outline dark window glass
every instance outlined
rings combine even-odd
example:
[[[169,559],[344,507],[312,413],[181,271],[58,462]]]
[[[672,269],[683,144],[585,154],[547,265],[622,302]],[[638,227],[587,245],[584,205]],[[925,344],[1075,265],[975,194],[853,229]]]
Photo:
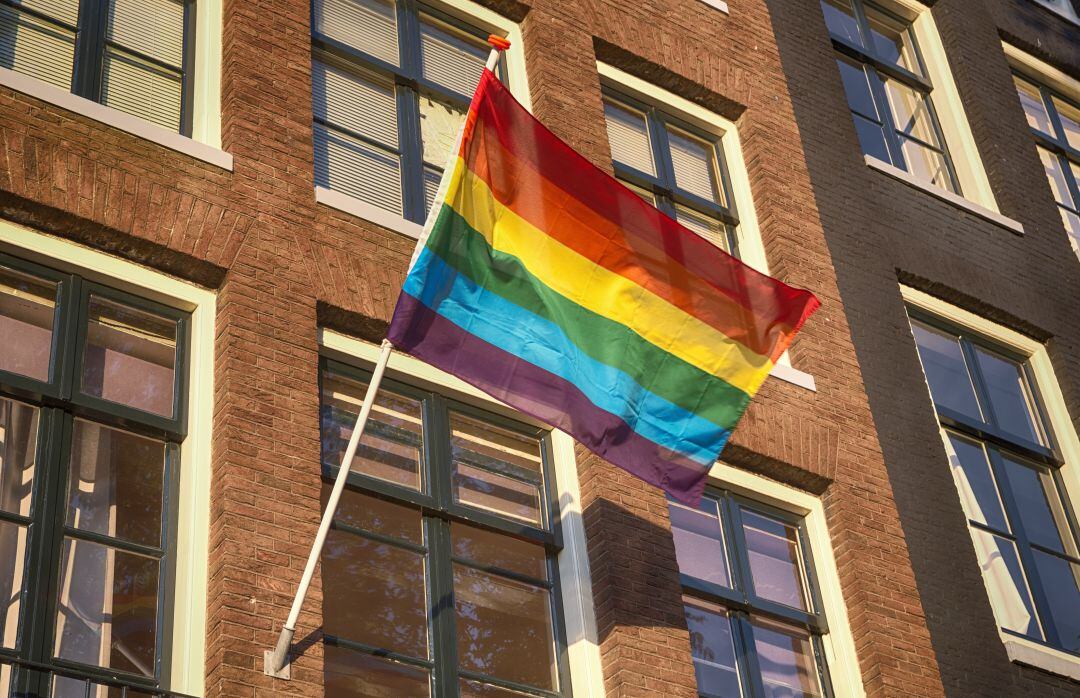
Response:
[[[48,381],[50,377],[55,310],[58,297],[58,287],[55,281],[38,277],[12,269],[0,266],[0,335],[5,338],[4,352],[0,352],[0,369],[32,378],[39,381]]]

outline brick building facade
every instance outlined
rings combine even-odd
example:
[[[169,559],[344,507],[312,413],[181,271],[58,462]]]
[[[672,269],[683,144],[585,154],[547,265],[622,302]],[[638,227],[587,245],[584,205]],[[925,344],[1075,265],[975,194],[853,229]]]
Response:
[[[1080,648],[1069,644],[1070,615],[1049,597],[1026,605],[1031,629],[1009,635],[983,579],[940,429],[961,428],[935,413],[908,320],[913,307],[985,337],[997,326],[1014,353],[1030,353],[1043,436],[1022,457],[1044,456],[1066,508],[1080,499],[1080,453],[1073,448],[1080,412],[1080,266],[1044,173],[1011,71],[1080,102],[1080,25],[1064,0],[881,0],[891,22],[912,24],[934,103],[955,192],[910,176],[913,167],[863,155],[836,60],[871,60],[841,42],[817,0],[632,1],[400,0],[395,14],[378,16],[379,1],[192,0],[178,4],[185,47],[174,69],[154,52],[164,38],[120,31],[123,2],[1,2],[0,55],[0,264],[8,307],[43,297],[53,333],[44,374],[0,359],[0,388],[9,412],[37,410],[39,453],[24,507],[0,504],[13,538],[12,586],[0,662],[19,669],[0,676],[15,692],[43,693],[50,675],[125,681],[197,696],[333,695],[325,686],[362,686],[364,672],[329,667],[330,650],[380,663],[390,696],[408,668],[443,691],[461,681],[478,695],[575,695],[693,696],[713,669],[755,695],[919,695],[1075,695],[1080,693]],[[408,142],[408,118],[422,112],[412,140],[426,140],[428,76],[407,57],[429,45],[401,40],[400,55],[348,74],[388,74],[399,123],[385,148],[363,129],[379,129],[362,111],[378,97],[365,91],[347,107],[326,101],[357,45],[369,59],[381,49],[369,36],[388,15],[401,36],[436,24],[450,34],[466,25],[512,38],[503,77],[535,116],[590,160],[617,175],[633,147],[615,117],[657,109],[666,130],[715,145],[723,165],[711,171],[725,227],[744,259],[791,284],[812,289],[824,304],[745,415],[714,474],[723,592],[694,579],[664,494],[559,438],[543,442],[556,476],[545,537],[558,658],[549,678],[518,679],[453,655],[453,625],[425,623],[419,654],[372,642],[325,642],[323,574],[317,576],[297,630],[289,680],[264,675],[263,660],[284,620],[319,520],[327,448],[328,376],[338,364],[363,372],[384,335],[423,217],[423,176],[443,159]],[[76,503],[71,430],[94,420],[162,442],[167,463],[155,487],[163,535],[139,543],[116,521],[90,533],[93,505]],[[95,297],[170,320],[171,408],[149,406],[107,382],[133,380],[107,359],[95,403],[84,345],[110,335],[162,338],[131,318],[107,321]],[[364,481],[372,494],[418,507],[427,533],[415,547],[431,616],[456,612],[437,585],[455,583],[435,539],[464,522],[457,498],[445,505]],[[116,589],[76,610],[77,563],[114,580],[121,552],[157,560],[148,617]],[[396,204],[342,183],[331,140],[349,130],[368,151],[397,156]],[[466,388],[398,357],[390,376],[421,404],[514,417]],[[786,530],[797,599],[779,609],[752,580],[768,553],[754,547],[752,515]],[[46,83],[38,54],[16,50],[30,24],[72,41],[71,90]],[[716,638],[686,620],[696,598],[725,620],[733,667],[701,654]],[[153,86],[154,110],[138,106],[139,79],[110,88],[114,53],[128,51],[146,84],[166,74],[179,88]],[[807,619],[782,656],[761,628],[793,619],[800,604]],[[1062,562],[1075,554],[1076,517],[1061,514]],[[110,547],[106,563],[80,560],[77,545]],[[173,0],[156,0],[153,26],[167,27]],[[426,444],[445,418],[420,418]],[[676,211],[684,171],[670,164]],[[113,484],[111,511],[125,494]]]

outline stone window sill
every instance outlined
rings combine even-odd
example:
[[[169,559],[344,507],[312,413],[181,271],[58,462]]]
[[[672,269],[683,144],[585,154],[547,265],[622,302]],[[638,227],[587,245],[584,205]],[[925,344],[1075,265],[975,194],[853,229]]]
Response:
[[[727,2],[723,0],[700,0],[705,4],[716,9],[725,14],[729,14],[729,10]]]
[[[1060,651],[1010,635],[1002,635],[1002,640],[1010,660],[1015,663],[1029,666],[1080,682],[1080,658],[1070,654]]]

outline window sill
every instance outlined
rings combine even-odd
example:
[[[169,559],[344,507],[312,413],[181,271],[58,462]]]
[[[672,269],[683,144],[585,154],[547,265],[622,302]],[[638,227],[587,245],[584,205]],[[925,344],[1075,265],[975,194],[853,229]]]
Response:
[[[700,0],[705,4],[716,9],[725,14],[730,14],[729,9],[727,3],[723,0]]]
[[[1080,682],[1080,658],[1073,655],[1013,636],[1002,635],[1002,640],[1010,660],[1014,663],[1029,666]]]
[[[419,239],[423,230],[423,226],[383,209],[345,194],[319,186],[315,186],[315,202],[363,219],[382,227],[414,239]]]
[[[997,225],[1018,235],[1024,235],[1024,230],[1022,224],[963,197],[935,186],[917,178],[905,171],[869,155],[864,155],[865,161],[868,166],[881,172],[914,188],[919,189],[937,198],[965,211]]]
[[[137,117],[78,96],[32,77],[0,67],[0,84],[9,88],[157,144],[228,171],[233,171],[233,159],[231,154],[214,147],[168,130]]]
[[[816,383],[815,379],[812,375],[794,368],[786,363],[777,363],[769,375],[771,376],[805,389],[816,393]]]

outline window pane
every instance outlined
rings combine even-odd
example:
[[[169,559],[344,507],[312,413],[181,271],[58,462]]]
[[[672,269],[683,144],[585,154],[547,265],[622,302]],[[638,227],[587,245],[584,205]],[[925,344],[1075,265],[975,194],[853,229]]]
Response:
[[[429,675],[425,669],[376,657],[329,644],[324,644],[324,695],[345,698],[388,698],[392,696],[413,697],[430,695]]]
[[[315,0],[313,12],[315,32],[358,49],[393,65],[399,65],[396,11],[394,3],[381,0]]]
[[[16,647],[19,617],[25,572],[27,537],[27,527],[0,520],[0,647],[11,649]],[[4,685],[0,680],[0,688]]]
[[[58,289],[56,283],[0,266],[0,335],[5,338],[4,351],[0,352],[0,369],[42,381],[49,381],[50,363],[54,320]]]
[[[106,22],[106,39],[128,49],[151,57],[176,68],[182,68],[184,36],[184,4],[175,0],[108,0]]]
[[[1059,552],[1076,556],[1077,552],[1057,489],[1050,474],[1041,468],[1028,466],[1008,457],[1002,457],[1011,491],[1015,499],[1026,537],[1032,542]]]
[[[341,192],[401,216],[402,206],[400,160],[398,155],[316,124],[314,128],[314,155],[315,185]]]
[[[1071,244],[1075,252],[1080,256],[1080,215],[1074,212],[1059,208],[1066,230],[1069,234]]]
[[[75,37],[74,33],[55,25],[4,5],[0,3],[0,66],[31,76],[65,90],[70,90],[73,66]]]
[[[1037,150],[1056,202],[1070,208],[1075,206],[1067,183],[1066,174],[1063,168],[1061,159],[1049,151],[1040,147]]]
[[[1000,427],[1011,433],[1038,443],[1044,443],[1041,426],[1035,412],[1035,407],[1020,364],[977,347],[975,352],[979,366],[989,392],[989,400],[997,422]]]
[[[880,121],[879,113],[872,94],[866,70],[864,65],[845,56],[838,55],[837,62],[850,110],[876,121]]]
[[[676,205],[676,220],[692,231],[725,251],[730,251],[728,227],[722,222],[688,208]]]
[[[863,153],[888,163],[892,163],[892,158],[889,152],[883,127],[878,123],[865,119],[857,114],[853,113],[854,123]]]
[[[12,4],[44,14],[58,21],[71,25],[77,24],[79,8],[79,0],[13,0]]]
[[[824,13],[825,21],[830,33],[855,45],[862,45],[858,23],[854,15],[850,0],[822,0],[821,5]]]
[[[604,107],[607,133],[613,161],[651,175],[656,173],[647,125],[643,115],[606,101]]]
[[[1030,127],[1046,134],[1053,135],[1053,129],[1043,100],[1039,89],[1033,84],[1014,76],[1014,80],[1020,101]]]
[[[917,74],[922,72],[915,54],[913,45],[907,23],[869,7],[863,6],[870,27],[871,37],[871,48],[880,59],[897,65]]]
[[[684,596],[684,608],[689,634],[699,696],[710,698],[729,698],[743,696],[733,640],[733,630],[730,615],[724,607],[701,600]]]
[[[1038,620],[1035,615],[1028,585],[1021,567],[1015,544],[1011,541],[975,528],[969,528],[984,581],[997,622],[1002,627],[1041,640],[1043,636]]]
[[[181,123],[182,79],[180,74],[164,70],[130,54],[111,48],[106,49],[102,81],[102,103],[151,122],[173,131],[180,132]]]
[[[549,592],[545,589],[454,564],[454,597],[457,614],[456,630],[459,666],[464,669],[527,685],[553,690],[557,688],[557,674]]]
[[[955,187],[950,176],[945,158],[940,152],[900,135],[901,146],[905,161],[907,171],[916,177],[943,189],[954,191]]]
[[[69,465],[67,524],[75,528],[149,546],[160,546],[161,538],[165,461],[165,443],[77,418],[75,422]]]
[[[1047,597],[1054,624],[1064,649],[1075,652],[1080,650],[1080,565],[1036,550],[1034,555],[1043,590]]]
[[[718,182],[715,145],[669,126],[667,130],[670,151],[677,187],[682,190],[719,204],[724,203]]]
[[[385,78],[366,71],[347,70],[331,63],[314,60],[312,66],[313,107],[315,118],[343,130],[348,130],[392,149],[397,148],[399,142],[398,135],[396,93],[393,83]]]
[[[39,423],[39,409],[7,398],[0,398],[0,510],[24,516],[30,516],[33,487]]]
[[[655,206],[656,204],[655,197],[652,192],[647,191],[628,182],[621,180],[619,181],[636,195],[651,205]]]
[[[80,387],[83,393],[166,417],[174,417],[174,400],[177,322],[92,294],[89,301],[89,316]]]
[[[537,526],[543,526],[540,505],[540,493],[539,486],[454,461],[452,477],[452,484],[455,502],[463,504],[495,514],[530,523]]]
[[[682,574],[725,587],[731,587],[726,552],[725,538],[720,517],[718,500],[704,496],[696,509],[669,499],[669,511],[679,570]]]
[[[433,207],[443,173],[442,171],[431,167],[425,166],[423,172],[424,202],[425,200],[425,215]]]
[[[1080,109],[1055,97],[1054,96],[1053,101],[1056,110],[1061,120],[1064,131],[1064,136],[1071,147],[1080,151]]]
[[[541,545],[517,539],[505,534],[498,533],[461,523],[452,523],[451,528],[453,547],[453,555],[482,565],[496,567],[522,575],[542,580],[548,580],[546,551]]]
[[[421,467],[424,449],[420,400],[397,394],[382,386],[377,394],[363,435],[351,466],[351,470],[417,491],[422,488]],[[363,382],[328,371],[324,373],[322,387],[322,460],[325,465],[336,468],[340,465],[362,404],[367,385]]]
[[[322,557],[324,631],[328,634],[415,657],[429,658],[427,593],[425,555],[331,528],[327,537]]]
[[[460,698],[519,698],[523,697],[532,698],[533,694],[529,694],[489,684],[462,679],[459,684]]]
[[[767,696],[817,697],[822,694],[810,637],[805,631],[752,615],[751,622],[753,628],[754,644]]]
[[[951,409],[975,420],[982,421],[981,411],[977,402],[969,373],[957,338],[913,321],[911,326],[917,345],[922,365],[934,402],[939,406]]]
[[[744,507],[740,507],[741,515],[752,577],[754,591],[758,597],[803,610],[811,610],[803,577],[803,563],[801,553],[798,527]]]
[[[961,500],[965,513],[969,519],[1003,532],[1011,532],[1007,521],[988,459],[982,445],[947,432],[945,443],[954,480],[960,493]]]
[[[157,560],[96,543],[64,537],[59,584],[59,603],[55,626],[54,655],[62,659],[150,676],[154,675],[156,654],[159,564]]]
[[[431,18],[421,15],[421,53],[422,73],[425,78],[465,96],[473,96],[491,49],[483,40],[469,36],[457,29]]]
[[[334,516],[334,521],[382,535],[397,538],[416,545],[422,545],[424,541],[422,520],[418,512],[411,508],[361,493],[347,487],[343,492]],[[332,488],[331,484],[324,482],[322,490],[322,500],[324,507]]]
[[[539,526],[543,525],[540,503],[542,464],[539,440],[459,413],[452,413],[450,419],[453,466],[452,484],[455,501]]]
[[[452,151],[465,116],[465,112],[423,95],[419,95],[419,105],[422,145],[424,161],[433,165],[441,171]],[[434,179],[437,188],[438,178]]]
[[[941,140],[934,127],[930,112],[930,101],[928,96],[892,79],[885,81],[892,112],[899,133],[939,149],[941,148]]]

